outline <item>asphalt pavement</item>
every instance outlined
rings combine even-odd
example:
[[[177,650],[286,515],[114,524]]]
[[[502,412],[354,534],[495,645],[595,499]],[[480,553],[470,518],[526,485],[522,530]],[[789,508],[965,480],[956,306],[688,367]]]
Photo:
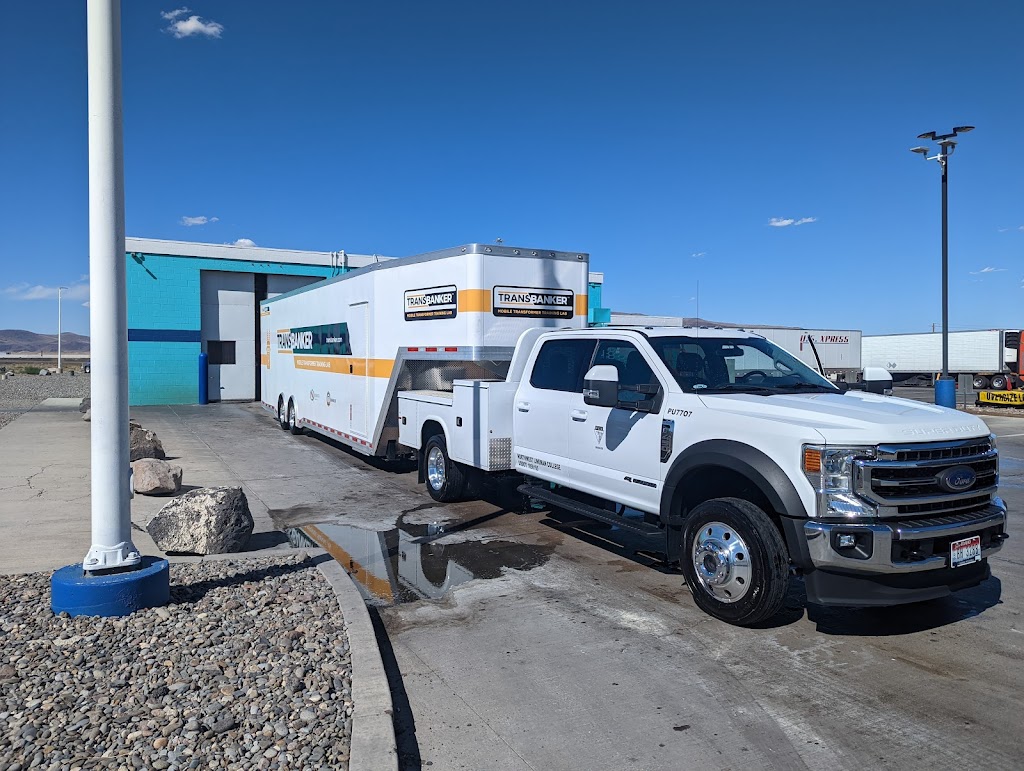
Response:
[[[554,512],[517,513],[501,490],[485,489],[487,499],[442,507],[427,496],[410,467],[373,463],[318,437],[288,435],[257,406],[224,404],[199,407],[139,409],[141,421],[181,440],[188,483],[241,483],[265,532],[266,545],[280,545],[269,528],[301,527],[330,537],[335,558],[366,584],[394,697],[397,740],[403,769],[557,769],[810,768],[1020,768],[1020,710],[1024,685],[1024,548],[1017,534],[1024,497],[1024,419],[985,416],[1000,442],[1003,495],[1010,507],[1010,541],[991,561],[994,577],[978,587],[926,604],[874,611],[807,608],[800,581],[793,579],[784,612],[760,629],[739,629],[712,619],[696,608],[681,578],[616,530]],[[30,496],[49,469],[6,491]],[[73,506],[83,492],[69,486],[59,498]],[[36,451],[46,452],[48,433],[36,437]],[[205,467],[219,469],[211,482],[198,476]],[[0,440],[11,439],[17,422],[3,429]],[[38,539],[22,544],[40,558]]]

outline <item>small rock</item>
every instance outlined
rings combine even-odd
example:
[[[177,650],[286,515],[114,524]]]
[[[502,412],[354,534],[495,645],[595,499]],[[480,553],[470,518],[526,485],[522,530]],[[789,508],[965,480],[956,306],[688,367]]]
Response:
[[[160,737],[153,741],[153,748],[158,750],[166,747],[168,743],[168,739],[164,737]]]
[[[161,442],[155,433],[144,429],[139,425],[130,423],[130,462],[145,458],[165,459],[166,455]]]
[[[131,463],[135,493],[147,495],[163,495],[176,493],[180,489],[183,473],[181,467],[155,458],[143,458]]]
[[[91,409],[87,409],[83,415],[83,421],[87,422],[91,422]]]

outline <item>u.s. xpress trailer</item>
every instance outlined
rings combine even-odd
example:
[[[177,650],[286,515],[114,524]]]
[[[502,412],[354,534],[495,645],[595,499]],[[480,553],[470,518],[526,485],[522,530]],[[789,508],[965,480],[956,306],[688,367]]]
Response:
[[[391,456],[397,452],[398,426],[397,397],[398,390],[435,390],[450,393],[454,379],[505,377],[517,340],[526,329],[586,327],[589,254],[583,253],[470,244],[465,246],[379,263],[261,303],[261,401],[275,412],[283,428],[298,432],[305,429],[331,437],[367,455]]]

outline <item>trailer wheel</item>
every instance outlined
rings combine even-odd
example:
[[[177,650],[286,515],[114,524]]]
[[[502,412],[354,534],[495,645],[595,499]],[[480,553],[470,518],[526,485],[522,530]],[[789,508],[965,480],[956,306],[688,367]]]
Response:
[[[424,475],[428,492],[433,499],[440,502],[452,502],[462,499],[466,484],[466,475],[461,465],[450,458],[447,452],[446,442],[443,435],[434,435],[427,440],[423,451]]]
[[[283,396],[281,396],[278,401],[277,412],[277,419],[282,430],[288,430],[288,420]]]
[[[303,433],[301,426],[299,425],[293,401],[289,399],[287,411],[287,425],[289,432],[295,435],[299,435]]]
[[[998,390],[1005,390],[1007,385],[1007,379],[1004,375],[998,374],[991,377],[991,385],[993,389]]]
[[[972,382],[974,389],[979,390],[983,390],[989,387],[989,382],[988,378],[982,375],[975,375]]]
[[[749,626],[770,618],[781,610],[788,585],[788,555],[779,530],[763,510],[748,501],[734,498],[718,498],[699,504],[689,514],[682,530],[681,566],[695,602],[703,611],[720,620],[739,626]]]

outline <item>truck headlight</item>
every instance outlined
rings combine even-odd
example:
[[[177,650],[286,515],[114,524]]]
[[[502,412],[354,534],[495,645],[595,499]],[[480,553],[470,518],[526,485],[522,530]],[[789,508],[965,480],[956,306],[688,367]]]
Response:
[[[815,513],[817,517],[841,517],[845,518],[874,516],[876,512],[875,506],[855,495],[854,486],[855,460],[875,458],[875,451],[873,447],[854,446],[838,447],[819,445],[803,445],[802,468],[817,495],[817,509]]]

